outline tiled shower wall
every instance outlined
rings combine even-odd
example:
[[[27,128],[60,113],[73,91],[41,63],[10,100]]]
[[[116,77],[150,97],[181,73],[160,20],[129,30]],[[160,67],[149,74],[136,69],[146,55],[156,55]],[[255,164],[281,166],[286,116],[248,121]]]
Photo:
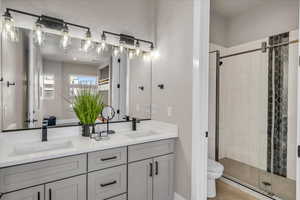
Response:
[[[268,72],[268,124],[267,131],[268,135],[267,156],[267,171],[281,176],[286,177],[287,175],[287,149],[288,127],[288,78],[289,56],[289,46],[280,46],[269,49],[268,55],[269,53]],[[275,45],[284,43],[289,42],[289,33],[285,33],[269,37],[269,45]]]
[[[267,170],[267,149],[268,99],[268,53],[257,52],[245,55],[233,57],[223,60],[221,72],[220,127],[220,154],[220,158],[230,158],[260,169]],[[287,177],[295,180],[296,167],[296,117],[297,93],[296,82],[297,74],[296,72],[298,48],[297,43],[289,46],[289,50],[288,109],[288,127],[287,150]],[[264,39],[229,48],[221,48],[221,55],[224,55],[260,47],[262,41],[268,41],[268,37]],[[209,145],[209,156],[214,159],[214,153],[210,152],[214,149],[214,126],[215,100],[210,101],[210,121],[209,128],[210,132]],[[210,65],[210,98],[213,99],[215,95],[215,78],[213,74],[215,73],[215,62],[211,62]],[[290,40],[297,39],[298,30],[290,32]],[[220,49],[220,46],[211,43],[211,50]],[[211,57],[211,61],[215,59]]]

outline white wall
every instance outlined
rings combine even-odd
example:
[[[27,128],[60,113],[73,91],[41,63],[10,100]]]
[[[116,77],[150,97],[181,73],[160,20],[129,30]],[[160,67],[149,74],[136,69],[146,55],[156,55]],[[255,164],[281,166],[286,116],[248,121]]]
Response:
[[[299,9],[298,2],[292,1],[283,1],[281,4],[280,2],[274,3],[268,3],[268,5],[257,7],[259,8],[252,9],[245,13],[241,15],[230,20],[228,31],[228,46],[231,46],[244,43],[250,41],[258,40],[258,39],[285,32],[298,29],[298,11]]]
[[[298,93],[297,88],[297,79],[298,57],[298,45],[300,44],[292,44],[289,48],[289,55],[288,88],[288,133],[287,162],[287,176],[290,178],[295,179],[296,177],[296,170],[297,150],[297,111],[298,107],[297,102],[297,97]],[[294,40],[299,38],[299,32],[297,31],[292,31],[290,34],[290,40]]]
[[[261,39],[273,35],[298,29],[298,19],[299,21],[298,12],[299,6],[297,1],[284,1],[274,3],[269,3],[263,4],[258,7],[254,7],[239,15],[232,17],[221,16],[211,11],[211,24],[210,31],[211,29],[210,39],[211,43],[218,44],[227,47],[229,47],[244,43]]]
[[[228,34],[228,30],[229,20],[228,20],[222,16],[215,12],[211,11],[210,16],[210,39],[211,43],[218,44],[223,46],[227,46]]]
[[[175,123],[179,125],[179,139],[176,145],[175,191],[188,200],[190,199],[191,185],[191,166],[192,122],[192,88],[193,44],[193,2],[188,0],[184,1],[178,0],[157,0],[157,11],[156,15],[157,21],[157,43],[161,57],[153,62],[153,113],[152,118],[155,119]],[[156,86],[159,84],[164,84],[166,89],[162,90]],[[168,117],[168,107],[171,107],[172,115]]]

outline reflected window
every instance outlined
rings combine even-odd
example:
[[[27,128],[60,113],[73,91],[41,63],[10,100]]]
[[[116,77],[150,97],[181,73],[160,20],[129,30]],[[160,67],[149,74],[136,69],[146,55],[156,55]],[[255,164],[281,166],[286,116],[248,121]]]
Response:
[[[77,95],[80,88],[80,87],[84,85],[97,86],[97,77],[95,76],[77,75],[71,75],[70,78],[70,88],[69,93],[70,91],[70,96],[74,96]]]

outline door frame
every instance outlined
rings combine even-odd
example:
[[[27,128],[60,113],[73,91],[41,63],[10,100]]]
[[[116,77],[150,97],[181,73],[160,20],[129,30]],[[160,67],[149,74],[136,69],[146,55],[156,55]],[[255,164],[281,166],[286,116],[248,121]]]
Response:
[[[298,42],[298,56],[299,54],[298,61],[299,59],[297,70],[298,77],[297,78],[297,150],[298,150],[299,145],[300,147],[300,80],[300,46]],[[300,159],[297,151],[297,152],[296,155],[297,156],[296,161],[296,172],[297,176],[296,181],[296,199],[299,200],[300,200]],[[300,24],[300,8],[299,11],[299,18],[298,35],[299,40],[300,38],[300,30],[299,32]],[[299,1],[299,6],[300,4],[300,0]]]
[[[193,82],[192,95],[193,93],[192,102],[193,109],[192,114],[192,153],[191,186],[191,200],[207,200],[207,165],[208,149],[206,133],[208,130],[208,107],[209,75],[209,32],[210,10],[210,0],[193,0],[193,66]]]

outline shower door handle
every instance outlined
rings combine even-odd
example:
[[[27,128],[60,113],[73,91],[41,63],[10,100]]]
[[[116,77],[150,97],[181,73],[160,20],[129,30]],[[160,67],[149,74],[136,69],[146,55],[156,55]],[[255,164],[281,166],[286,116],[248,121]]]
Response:
[[[298,158],[300,158],[300,144],[298,147]]]

